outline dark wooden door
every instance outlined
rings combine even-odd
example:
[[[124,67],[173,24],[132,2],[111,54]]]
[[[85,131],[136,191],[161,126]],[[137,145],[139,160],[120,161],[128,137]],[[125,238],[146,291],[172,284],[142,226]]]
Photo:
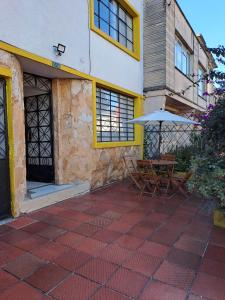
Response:
[[[44,94],[40,95],[28,97],[25,98],[25,108],[26,130],[26,152],[27,174],[27,179],[31,181],[46,182],[54,182],[54,173],[53,150],[53,140],[52,119],[51,98],[51,94]]]
[[[4,218],[10,215],[11,214],[10,197],[10,185],[9,164],[9,160],[8,141],[7,124],[6,91],[6,83],[5,79],[1,78],[0,79],[0,219]]]

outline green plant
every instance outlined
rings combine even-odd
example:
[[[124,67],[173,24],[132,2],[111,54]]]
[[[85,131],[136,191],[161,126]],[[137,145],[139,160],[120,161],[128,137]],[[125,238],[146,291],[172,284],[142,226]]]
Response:
[[[225,131],[224,127],[225,121],[225,99],[220,98],[215,107],[207,112],[202,119],[202,129],[201,136],[204,147],[198,151],[195,152],[191,160],[191,168],[193,172],[193,176],[188,183],[189,190],[199,192],[203,196],[207,198],[213,198],[218,200],[221,207],[225,208],[225,138]]]

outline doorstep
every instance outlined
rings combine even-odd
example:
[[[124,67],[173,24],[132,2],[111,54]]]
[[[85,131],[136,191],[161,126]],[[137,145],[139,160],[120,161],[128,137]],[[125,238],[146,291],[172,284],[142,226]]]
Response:
[[[58,185],[54,185],[52,184],[36,188],[29,191],[28,192],[27,196],[23,202],[22,201],[21,209],[21,213],[26,213],[45,207],[59,202],[79,195],[82,195],[89,192],[90,190],[90,185],[88,181],[82,182],[78,181],[72,184]]]

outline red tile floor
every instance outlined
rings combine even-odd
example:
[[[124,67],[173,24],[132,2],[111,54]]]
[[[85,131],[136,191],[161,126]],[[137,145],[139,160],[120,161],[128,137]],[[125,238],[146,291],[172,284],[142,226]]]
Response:
[[[152,300],[188,300],[206,299],[225,300],[225,230],[213,227],[211,218],[212,214],[212,207],[208,202],[193,198],[185,199],[181,196],[177,196],[171,199],[164,197],[145,197],[140,201],[135,190],[129,187],[127,183],[123,182],[111,186],[106,189],[65,201],[20,217],[10,223],[0,226],[0,300],[37,300],[41,299],[76,300],[124,300],[129,299]]]

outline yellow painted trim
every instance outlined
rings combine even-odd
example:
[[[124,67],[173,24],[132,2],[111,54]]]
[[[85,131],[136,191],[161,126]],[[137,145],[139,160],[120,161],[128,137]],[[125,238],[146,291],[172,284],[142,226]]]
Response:
[[[5,77],[6,83],[6,102],[7,124],[7,133],[8,137],[9,153],[9,166],[10,184],[11,206],[11,212],[13,217],[17,216],[16,215],[15,204],[15,175],[14,171],[15,169],[14,148],[14,144],[13,123],[12,102],[12,73],[10,69],[4,66],[0,66],[0,76],[1,76]]]
[[[135,124],[135,140],[133,141],[117,142],[98,142],[97,139],[97,133],[96,129],[97,125],[96,118],[96,88],[97,86],[105,88],[134,98],[134,116],[137,117],[141,115],[143,110],[143,98],[138,95],[134,93],[128,93],[127,90],[121,89],[116,89],[114,85],[110,84],[106,84],[105,82],[97,81],[93,81],[92,86],[92,98],[93,120],[93,147],[97,149],[102,148],[124,147],[129,146],[142,146],[143,126]]]
[[[114,39],[100,29],[95,26],[94,19],[94,0],[90,0],[90,26],[91,30],[99,35],[129,55],[139,61],[140,61],[140,15],[134,7],[126,0],[117,0],[122,7],[133,17],[133,33],[134,51],[131,51]]]
[[[103,85],[110,86],[115,90],[124,92],[124,93],[135,96],[143,97],[141,94],[135,93],[122,87],[108,82],[95,77],[79,71],[75,69],[61,64],[59,68],[59,70],[69,73],[87,80],[94,81],[95,81]],[[53,67],[54,62],[50,60],[22,49],[16,47],[7,43],[0,41],[0,49],[32,60]]]

